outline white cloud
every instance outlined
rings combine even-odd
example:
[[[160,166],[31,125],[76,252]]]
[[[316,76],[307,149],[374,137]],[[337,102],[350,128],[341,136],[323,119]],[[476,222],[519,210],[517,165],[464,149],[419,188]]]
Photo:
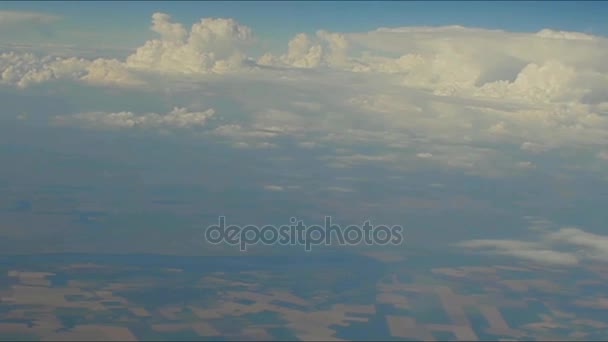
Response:
[[[297,67],[318,67],[321,63],[322,55],[323,51],[321,46],[313,43],[309,37],[305,33],[300,33],[291,40],[288,45],[288,50],[286,55],[281,56],[281,61],[286,64]]]
[[[180,23],[171,23],[169,15],[162,13],[156,13],[152,15],[153,23],[151,29],[159,34],[162,38],[146,42],[125,60],[128,67],[166,73],[189,74],[223,73],[236,70],[242,67],[245,60],[245,56],[240,49],[253,38],[251,29],[238,23],[234,19],[214,18],[205,18],[191,26],[189,33]]]
[[[170,23],[168,14],[156,13],[152,17],[152,30],[159,34],[162,38],[148,41],[123,61],[112,59],[102,59],[88,60],[80,58],[38,57],[30,53],[5,53],[0,55],[0,81],[22,87],[51,80],[65,78],[105,84],[117,84],[125,86],[142,85],[142,81],[135,76],[134,70],[174,74],[192,74],[225,73],[241,69],[247,59],[241,49],[252,40],[251,30],[231,19],[215,18],[205,18],[191,26],[189,33],[180,23]],[[24,18],[37,17],[33,14],[20,14]],[[5,13],[5,18],[11,17]]]
[[[471,249],[493,254],[510,256],[525,260],[541,263],[569,266],[575,265],[582,261],[590,261],[608,262],[608,236],[590,233],[576,227],[565,227],[555,231],[548,229],[546,221],[541,221],[542,227],[536,223],[531,227],[531,231],[535,231],[538,235],[535,240],[530,241],[510,240],[470,240],[457,243],[454,245],[462,248]]]
[[[518,167],[523,168],[535,168],[535,164],[529,161],[522,161],[517,163]]]
[[[549,29],[543,29],[535,34],[537,36],[543,38],[557,39],[574,40],[593,40],[594,38],[593,36],[588,34],[577,32],[561,31],[557,31]]]
[[[351,193],[355,191],[351,188],[341,187],[335,186],[331,186],[326,188],[327,191],[345,193]]]
[[[299,140],[301,147],[332,144],[345,145],[367,144],[396,150],[389,159],[366,161],[403,162],[415,155],[411,150],[426,151],[416,157],[429,157],[443,165],[480,173],[506,173],[523,165],[516,162],[527,157],[508,155],[495,145],[508,144],[528,153],[538,153],[557,148],[597,148],[608,143],[608,69],[603,61],[608,60],[608,39],[581,33],[548,30],[526,33],[455,26],[382,28],[367,32],[330,32],[322,29],[313,34],[300,33],[286,43],[285,52],[276,56],[265,54],[259,58],[257,67],[246,51],[249,45],[254,43],[252,30],[232,19],[205,18],[187,27],[163,13],[154,13],[150,29],[159,37],[143,44],[124,59],[61,57],[40,57],[30,54],[5,53],[0,55],[0,82],[25,88],[32,84],[61,79],[90,83],[126,86],[147,86],[150,91],[171,89],[171,94],[219,94],[239,104],[246,114],[224,122],[211,133],[231,140],[236,147],[263,148],[277,146],[273,139],[288,135]],[[354,161],[339,155],[335,165],[348,165]],[[602,150],[591,153],[602,158]],[[124,121],[135,120],[126,115]]]
[[[560,32],[545,30],[535,33],[515,33],[497,30],[489,30],[456,26],[441,27],[411,27],[383,29],[362,33],[347,33],[343,35],[347,46],[355,46],[364,52],[358,56],[349,56],[350,63],[341,63],[343,67],[356,71],[401,74],[405,85],[429,89],[439,95],[467,94],[466,95],[516,99],[535,102],[565,100],[569,98],[578,98],[588,91],[589,84],[580,83],[581,79],[597,72],[606,73],[600,61],[608,56],[608,44],[607,39],[574,32]],[[388,53],[401,55],[398,57],[387,57]]]
[[[522,143],[520,147],[521,150],[526,151],[533,153],[538,153],[543,151],[546,149],[543,145],[531,142],[527,142]]]
[[[93,60],[86,68],[87,74],[81,77],[82,80],[94,83],[109,84],[118,84],[124,86],[136,86],[145,84],[140,80],[131,72],[128,69],[124,64],[117,60],[113,59],[100,59]]]
[[[489,132],[495,134],[503,134],[507,132],[507,130],[504,122],[500,122],[496,124],[489,128]]]
[[[539,244],[529,242],[513,240],[471,240],[455,244],[458,246],[471,249],[479,249],[486,252],[501,255],[510,256],[530,261],[542,263],[569,266],[575,265],[580,262],[574,253],[560,252],[542,248]]]
[[[578,89],[572,89],[572,82],[576,76],[576,72],[572,67],[568,67],[561,63],[556,61],[549,61],[541,65],[535,63],[531,63],[525,66],[517,75],[516,79],[512,82],[501,80],[485,84],[474,92],[475,95],[480,96],[500,98],[510,98],[530,101],[531,102],[551,102],[555,100],[566,100],[573,97],[581,98],[585,91]]]
[[[278,192],[282,191],[285,189],[281,186],[277,185],[265,185],[264,188],[265,189],[269,191],[273,191]]]
[[[558,231],[547,234],[546,239],[553,242],[557,242],[582,248],[579,253],[583,253],[585,257],[598,260],[608,261],[608,236],[604,236],[587,232],[575,227],[566,227],[568,228],[563,228]]]
[[[97,59],[92,61],[80,58],[73,57],[67,58],[49,56],[40,58],[33,54],[29,53],[21,53],[9,52],[0,54],[0,82],[10,84],[14,84],[20,88],[24,88],[31,85],[53,80],[65,79],[86,81],[91,83],[129,85],[140,85],[144,83],[136,79],[134,75],[127,70],[122,63],[116,60],[108,59]]]
[[[299,147],[309,149],[313,148],[317,146],[317,143],[310,141],[299,142],[298,145]]]
[[[123,129],[126,128],[186,128],[198,126],[204,126],[207,121],[216,112],[212,109],[198,112],[192,112],[185,108],[175,107],[173,110],[165,114],[151,113],[137,114],[130,112],[119,112],[115,113],[99,112],[91,112],[83,113],[67,116],[59,116],[55,118],[56,122],[62,124],[77,124],[94,127]]]
[[[270,65],[289,66],[299,68],[316,68],[322,66],[328,66],[343,67],[349,64],[349,58],[348,54],[349,43],[345,36],[341,33],[330,32],[323,30],[319,30],[313,39],[303,32],[296,35],[289,41],[288,45],[287,52],[279,57],[276,57],[271,54],[266,54],[258,59],[258,63],[264,65]]]

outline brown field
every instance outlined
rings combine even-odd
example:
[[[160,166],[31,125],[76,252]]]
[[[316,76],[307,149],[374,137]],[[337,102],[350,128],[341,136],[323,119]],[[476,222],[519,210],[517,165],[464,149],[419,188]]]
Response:
[[[132,315],[119,313],[118,322],[131,322],[147,317],[153,331],[166,332],[190,330],[201,336],[224,336],[240,340],[272,340],[269,330],[279,324],[247,324],[234,331],[220,331],[209,321],[232,316],[240,317],[237,322],[244,320],[244,315],[273,311],[299,339],[315,341],[338,340],[335,326],[346,326],[355,322],[366,323],[376,312],[376,304],[388,304],[395,308],[411,309],[419,295],[436,295],[450,321],[446,324],[425,324],[413,316],[394,314],[383,317],[393,337],[432,341],[434,332],[451,332],[457,340],[478,340],[477,333],[472,329],[468,309],[476,307],[489,325],[484,332],[516,339],[525,338],[528,333],[541,338],[555,338],[551,330],[568,328],[574,331],[560,338],[583,339],[588,335],[580,331],[608,329],[608,322],[602,322],[602,318],[578,319],[575,315],[557,310],[550,300],[546,304],[551,310],[550,314],[541,315],[539,321],[511,328],[498,308],[513,307],[526,308],[528,304],[526,294],[531,288],[549,292],[561,292],[561,286],[550,277],[524,280],[512,279],[508,271],[526,271],[535,272],[533,267],[496,266],[492,267],[474,267],[436,268],[412,282],[401,282],[396,274],[377,282],[375,301],[366,305],[336,304],[323,310],[311,310],[335,296],[330,290],[319,291],[309,298],[302,298],[285,289],[262,290],[261,284],[277,276],[267,272],[246,272],[256,278],[251,280],[235,281],[228,279],[233,275],[220,272],[200,278],[199,285],[203,287],[222,288],[212,303],[186,306],[196,317],[185,316],[182,305],[169,305],[153,310],[130,304],[125,298],[114,295],[114,290],[146,288],[153,279],[138,278],[127,283],[115,282],[101,287],[93,281],[69,281],[67,287],[49,287],[48,277],[54,273],[47,272],[9,271],[8,276],[19,279],[19,283],[0,292],[0,302],[4,304],[29,305],[2,312],[0,319],[33,319],[35,325],[31,328],[21,323],[0,323],[0,331],[33,334],[47,340],[135,340],[133,333],[125,327],[88,324],[78,325],[67,331],[60,330],[62,323],[55,315],[56,308],[80,308],[105,312],[117,306],[102,304],[106,301],[119,302],[118,308],[129,310]],[[572,303],[586,308],[608,309],[608,297],[594,297],[573,298]],[[604,284],[600,279],[573,280],[579,286]],[[65,267],[72,269],[95,269],[103,266],[92,264],[72,264]],[[482,286],[474,295],[466,287],[470,281],[480,281]],[[97,316],[98,312],[86,312],[84,319],[92,319]],[[166,272],[177,273],[183,270],[167,268]],[[81,300],[67,299],[71,295],[79,295]],[[511,291],[521,292],[514,300]],[[243,304],[238,300],[250,300],[252,304]],[[508,276],[501,280],[501,269]],[[386,255],[374,255],[381,258]]]
[[[424,325],[419,325],[413,317],[401,316],[394,316],[390,315],[386,317],[387,323],[392,336],[402,338],[411,338],[419,340],[429,341],[433,341],[435,340],[433,336],[427,329]]]
[[[518,337],[522,334],[518,331],[509,327],[509,326],[498,309],[494,306],[480,305],[479,309],[482,315],[484,315],[490,326],[488,330],[491,334],[500,335],[508,335]]]
[[[101,325],[79,325],[68,331],[57,332],[53,331],[47,333],[42,336],[42,341],[120,341],[137,341],[136,337],[132,334],[130,330],[124,327],[109,326]]]
[[[86,295],[88,294],[78,289],[70,288],[49,288],[32,286],[14,285],[12,288],[11,295],[0,299],[4,302],[9,302],[21,305],[28,305],[52,307],[80,307],[95,310],[103,310],[104,306],[100,303],[92,301],[86,301],[72,302],[65,299],[66,295]]]
[[[206,322],[202,321],[198,321],[191,325],[191,327],[198,335],[203,336],[217,336],[222,334],[217,330],[210,324]]]
[[[191,326],[190,325],[186,323],[166,323],[162,324],[153,324],[151,327],[153,330],[161,332],[170,332],[183,330],[187,329]]]
[[[576,300],[574,303],[579,306],[584,307],[600,309],[608,309],[608,298],[604,297],[599,297],[601,298],[586,299]]]

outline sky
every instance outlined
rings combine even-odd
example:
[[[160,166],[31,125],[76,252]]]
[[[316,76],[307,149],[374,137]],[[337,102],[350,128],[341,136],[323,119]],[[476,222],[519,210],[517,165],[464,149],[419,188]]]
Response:
[[[510,1],[343,1],[295,1],[291,2],[273,1],[199,1],[146,2],[142,1],[126,2],[75,2],[71,1],[57,2],[52,1],[46,2],[9,1],[2,4],[3,9],[47,13],[62,18],[46,30],[25,33],[26,39],[52,41],[65,44],[90,45],[94,40],[110,47],[128,48],[141,41],[151,37],[147,29],[150,13],[157,11],[168,13],[176,20],[189,25],[204,17],[231,17],[255,29],[256,33],[264,40],[269,48],[274,49],[299,32],[313,32],[320,28],[333,31],[368,31],[382,26],[457,25],[532,32],[548,28],[608,35],[608,27],[604,14],[608,8],[604,1],[525,1],[517,3]],[[4,40],[15,42],[24,40],[19,35],[12,32],[3,36]]]
[[[147,251],[186,250],[178,241],[193,243],[192,230],[223,215],[243,224],[283,223],[294,215],[314,222],[328,215],[353,225],[371,218],[379,224],[405,225],[410,244],[484,252],[570,267],[589,260],[608,260],[605,230],[608,172],[608,44],[604,2],[309,2],[3,2],[0,8],[0,147],[2,205],[34,201],[26,213],[9,215],[5,221],[23,230],[0,229],[4,249],[45,245],[66,250],[128,248],[132,239],[145,239],[138,246]],[[99,230],[80,230],[70,214],[102,211],[110,224]],[[55,230],[47,230],[51,213]]]

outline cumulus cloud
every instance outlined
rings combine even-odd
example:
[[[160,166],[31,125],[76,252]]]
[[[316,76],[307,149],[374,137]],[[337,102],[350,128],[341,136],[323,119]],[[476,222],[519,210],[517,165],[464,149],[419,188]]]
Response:
[[[33,84],[62,79],[87,83],[171,89],[172,94],[181,94],[182,90],[197,94],[220,93],[238,103],[247,115],[213,128],[212,134],[230,139],[236,147],[276,146],[274,139],[288,135],[301,139],[302,147],[323,144],[374,144],[382,148],[409,149],[407,153],[392,153],[391,163],[416,156],[414,150],[428,152],[436,163],[465,170],[481,172],[486,168],[506,172],[529,165],[517,161],[562,148],[595,148],[608,144],[608,69],[604,61],[608,59],[608,39],[575,32],[547,30],[526,33],[455,26],[381,28],[367,32],[330,32],[326,30],[296,34],[286,45],[283,54],[264,54],[256,60],[246,54],[247,47],[254,42],[252,29],[228,18],[204,18],[188,27],[164,13],[153,13],[150,29],[159,36],[144,43],[123,59],[36,56],[11,52],[0,55],[0,82],[25,88]],[[527,156],[508,156],[498,148],[502,144],[516,147],[514,151]],[[125,114],[125,122],[136,121]],[[602,151],[591,153],[602,159]]]
[[[608,143],[608,118],[602,105],[607,99],[600,89],[608,87],[608,71],[600,61],[608,57],[608,42],[605,38],[572,32],[546,30],[530,33],[521,33],[456,26],[440,27],[419,27],[383,28],[363,33],[333,33],[321,31],[314,37],[302,33],[295,36],[288,44],[286,53],[280,56],[265,55],[257,62],[279,66],[288,66],[302,69],[327,68],[361,75],[360,82],[367,78],[369,88],[357,95],[351,95],[347,102],[355,111],[367,114],[371,121],[370,126],[382,126],[391,131],[418,130],[445,142],[474,144],[486,141],[518,144],[523,152],[542,153],[555,147],[580,145],[595,146]],[[459,156],[450,156],[449,165],[475,168],[480,166]],[[390,146],[406,146],[406,141],[396,142],[401,134],[392,131]],[[397,84],[404,87],[398,90],[388,90]],[[388,140],[377,135],[378,140]]]
[[[129,67],[167,73],[195,74],[218,73],[224,73],[241,68],[246,59],[245,55],[241,50],[244,45],[252,40],[252,32],[250,28],[240,24],[233,19],[217,18],[205,18],[191,26],[190,32],[186,30],[181,23],[170,23],[170,16],[163,13],[155,13],[152,17],[153,23],[151,29],[160,35],[160,39],[151,40],[147,42],[126,59],[126,65]]]
[[[47,57],[39,57],[31,53],[21,53],[9,52],[0,54],[0,82],[8,84],[13,84],[21,88],[25,88],[31,85],[59,79],[78,80],[86,81],[91,83],[129,85],[136,85],[143,84],[133,74],[128,71],[122,63],[117,60],[100,58],[92,61],[81,58],[72,57],[68,58],[45,56]]]
[[[152,17],[152,30],[160,35],[160,39],[147,41],[124,60],[98,58],[93,60],[72,57],[68,58],[44,56],[39,57],[30,53],[7,52],[0,55],[0,82],[14,84],[23,88],[29,85],[57,79],[71,79],[106,84],[116,84],[125,86],[142,85],[143,83],[136,75],[136,71],[176,74],[193,74],[224,73],[242,69],[247,59],[241,49],[252,40],[252,33],[250,28],[240,24],[233,19],[217,18],[205,18],[194,24],[188,32],[181,23],[170,23],[170,16],[163,13],[155,13]],[[0,12],[0,21],[7,21],[11,18],[45,18],[41,15],[29,13],[11,12]]]
[[[349,64],[349,58],[348,53],[349,43],[344,34],[319,30],[314,37],[310,37],[307,33],[301,33],[297,34],[289,41],[286,53],[278,57],[271,54],[265,54],[258,59],[258,63],[263,65],[286,66],[300,68],[315,68],[323,66],[331,66],[341,68]]]
[[[82,80],[94,83],[107,84],[116,84],[124,86],[135,86],[142,85],[145,83],[139,79],[121,62],[115,59],[105,59],[99,58],[87,64],[85,75],[81,77]]]
[[[266,54],[257,59],[258,64],[304,68],[330,67],[344,71],[400,75],[402,85],[433,91],[437,95],[449,96],[453,95],[511,99],[530,102],[551,102],[576,101],[598,89],[607,86],[606,68],[602,61],[608,58],[608,43],[605,38],[574,32],[556,31],[545,29],[535,33],[520,33],[455,26],[439,27],[417,27],[383,28],[363,33],[347,33],[319,30],[312,36],[300,32],[290,40],[285,54],[278,56]],[[251,29],[229,18],[204,18],[187,29],[182,23],[172,22],[168,14],[154,12],[150,29],[158,34],[160,38],[147,41],[124,61],[124,67],[150,71],[193,75],[236,71],[253,64],[243,49],[252,42],[253,34]]]
[[[590,90],[580,82],[583,78],[603,78],[595,72],[605,73],[606,69],[599,61],[608,56],[608,42],[603,38],[575,32],[554,31],[546,29],[536,33],[520,33],[455,26],[440,27],[421,27],[381,28],[371,32],[342,34],[344,41],[343,46],[355,47],[363,53],[357,56],[349,56],[348,63],[335,64],[352,71],[365,72],[376,72],[402,75],[403,85],[428,89],[439,95],[451,95],[458,94],[483,97],[510,98],[526,101],[538,102],[557,101],[580,97]],[[388,57],[396,54],[401,56]]]
[[[287,53],[281,57],[281,61],[286,64],[297,67],[317,67],[320,65],[323,51],[321,46],[318,44],[314,44],[306,34],[300,33],[293,38],[289,43]]]
[[[119,112],[115,113],[101,112],[94,112],[80,113],[68,116],[59,116],[55,118],[56,122],[60,124],[76,124],[99,128],[113,128],[117,129],[132,128],[187,128],[199,126],[204,126],[208,119],[216,113],[214,109],[197,112],[192,112],[185,108],[176,107],[168,113],[164,114],[152,113],[136,114],[132,112]]]

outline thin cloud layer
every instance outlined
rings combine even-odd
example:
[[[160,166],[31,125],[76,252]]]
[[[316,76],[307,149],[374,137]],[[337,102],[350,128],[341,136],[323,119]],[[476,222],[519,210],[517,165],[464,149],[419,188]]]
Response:
[[[37,12],[19,11],[12,11],[0,10],[0,27],[5,27],[17,25],[32,24],[43,24],[53,22],[60,19],[60,17],[55,15],[44,13]]]
[[[167,114],[152,113],[136,114],[132,112],[120,112],[116,113],[98,112],[89,112],[66,116],[59,116],[54,119],[58,124],[79,124],[96,128],[112,128],[116,129],[133,128],[141,128],[145,129],[152,128],[189,128],[199,126],[204,126],[209,118],[215,114],[215,109],[208,109],[204,111],[196,112],[189,111],[188,109],[176,107]]]
[[[553,231],[545,227],[533,227],[538,234],[535,240],[528,241],[501,239],[486,239],[462,241],[454,245],[458,247],[492,254],[508,256],[528,261],[546,264],[566,266],[573,266],[586,261],[608,262],[608,236],[591,233],[575,227],[566,227]]]

